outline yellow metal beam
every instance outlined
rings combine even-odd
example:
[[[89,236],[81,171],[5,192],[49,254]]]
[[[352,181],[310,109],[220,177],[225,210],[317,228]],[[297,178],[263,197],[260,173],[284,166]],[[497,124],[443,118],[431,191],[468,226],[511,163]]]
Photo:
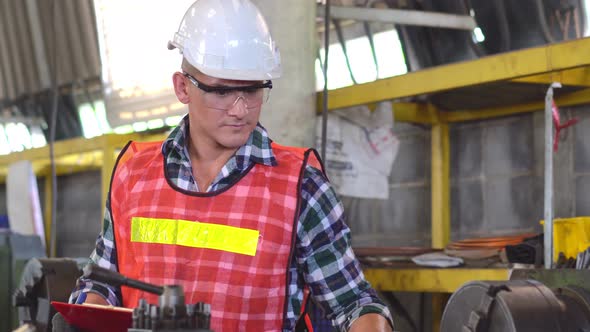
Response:
[[[104,166],[103,155],[105,150],[115,151],[123,146],[130,140],[138,140],[142,141],[151,140],[161,140],[165,138],[165,134],[140,134],[135,133],[123,135],[110,134],[90,139],[80,138],[70,139],[56,142],[54,153],[55,158],[57,175],[62,175],[98,169]],[[0,156],[0,182],[4,184],[9,165],[17,161],[24,160],[32,161],[34,173],[39,176],[43,176],[50,173],[49,146],[26,150],[22,152],[16,152],[4,156]],[[107,175],[110,177],[110,170]]]
[[[560,71],[537,75],[530,76],[516,79],[513,79],[512,82],[523,83],[527,83],[544,84],[548,85],[554,82],[559,82],[565,86],[571,86],[590,87],[590,68],[586,67],[580,67],[582,68],[577,68]]]
[[[453,269],[432,269],[426,268],[404,269],[368,268],[363,271],[366,278],[375,289],[382,291],[400,291],[423,292],[434,292],[451,293],[455,291],[462,285],[467,282],[477,280],[508,280],[510,275],[510,269],[465,269],[461,268]]]
[[[433,104],[427,103],[399,102],[392,103],[392,108],[395,121],[400,122],[423,124],[434,124],[439,122],[438,109]],[[378,103],[369,103],[367,105],[370,110],[374,110]]]
[[[109,134],[90,139],[78,138],[56,142],[54,146],[54,153],[56,168],[56,175],[63,175],[92,170],[101,170],[102,180],[102,201],[104,205],[110,182],[110,178],[116,157],[115,153],[131,140],[149,141],[154,140],[161,140],[165,138],[165,134],[148,134],[135,133],[124,135]],[[51,223],[52,203],[52,183],[49,153],[49,146],[27,150],[22,152],[14,153],[0,157],[0,184],[5,182],[9,165],[19,160],[28,160],[32,162],[34,174],[45,177],[45,198],[44,221],[48,256],[53,257],[55,253],[49,245],[52,229]]]
[[[469,110],[446,112],[440,112],[439,115],[442,122],[457,122],[479,120],[530,112],[542,110],[544,109],[544,101],[527,103],[505,107],[495,108],[490,108],[475,110]],[[579,91],[559,96],[555,98],[556,105],[564,107],[590,103],[590,89],[585,89]]]
[[[118,144],[123,145],[130,140],[135,139],[140,139],[146,135],[143,135],[134,133],[123,135],[110,134],[90,139],[82,138],[76,138],[59,141],[54,144],[54,157],[59,157],[69,155],[74,155],[91,151],[101,150],[106,143],[114,145]],[[0,167],[7,166],[14,162],[22,160],[28,160],[32,161],[42,159],[49,159],[49,146],[47,145],[43,147],[31,149],[20,152],[16,152],[0,157]]]
[[[95,139],[75,138],[56,142],[54,145],[54,156],[56,157],[81,153],[94,150],[99,149],[101,144],[100,139]],[[27,150],[20,152],[16,152],[0,157],[0,167],[9,165],[14,162],[22,160],[28,160],[32,161],[42,159],[49,159],[49,145],[46,146]]]
[[[102,155],[99,150],[92,152],[86,152],[55,157],[56,171],[57,175],[71,174],[74,173],[98,169],[102,163]],[[45,176],[50,174],[50,159],[34,159],[31,160],[34,173],[38,176]],[[6,177],[9,165],[4,165],[0,163],[0,183],[4,182]]]
[[[425,103],[405,103],[401,102],[399,103],[393,103],[392,106],[394,114],[394,118],[396,122],[404,122],[422,124],[434,124],[439,122],[439,113],[437,109],[434,105]]]
[[[328,104],[328,109],[337,109],[387,100],[393,100],[404,97],[414,96],[469,86],[542,74],[590,65],[590,37],[571,41],[553,44],[486,57],[475,60],[441,66],[376,81],[333,90],[329,91]],[[318,92],[318,105],[322,105],[323,94]]]
[[[449,125],[446,123],[441,123],[432,126],[431,133],[431,224],[432,248],[444,248],[449,241],[450,236],[450,150]]]

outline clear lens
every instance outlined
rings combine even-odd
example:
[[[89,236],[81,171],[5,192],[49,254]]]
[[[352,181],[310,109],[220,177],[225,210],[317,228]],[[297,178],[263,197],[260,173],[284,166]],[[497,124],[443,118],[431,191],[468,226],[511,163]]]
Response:
[[[241,98],[245,103],[247,108],[254,108],[259,107],[269,99],[269,89],[263,88],[258,89],[250,89],[229,91],[203,92],[205,105],[208,107],[216,109],[225,110],[229,109]]]

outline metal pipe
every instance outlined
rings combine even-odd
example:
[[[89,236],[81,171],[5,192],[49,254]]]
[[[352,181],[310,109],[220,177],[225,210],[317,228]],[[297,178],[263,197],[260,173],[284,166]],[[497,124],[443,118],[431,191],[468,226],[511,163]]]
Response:
[[[562,87],[560,83],[554,82],[548,88],[545,99],[545,111],[544,115],[545,127],[545,159],[544,182],[544,224],[545,228],[544,235],[544,262],[545,268],[549,269],[552,267],[553,259],[553,119],[552,115],[553,95],[553,89]]]
[[[369,22],[363,22],[363,24],[364,30],[369,42],[372,56],[376,70],[376,74],[375,79],[379,79],[379,65],[377,56],[375,46],[372,30]]]
[[[476,26],[474,18],[468,15],[462,15],[414,10],[388,9],[339,6],[332,6],[330,17],[333,19],[352,19],[358,21],[364,21],[390,23],[401,25],[408,25],[428,27],[444,28],[464,30],[472,31]],[[318,5],[317,14],[319,17],[326,15],[327,6]]]
[[[548,26],[547,19],[546,21],[544,2],[541,0],[535,0],[534,3],[536,11],[537,16],[539,20],[540,26],[544,37],[547,43],[553,43],[555,42],[555,38],[553,38],[552,34]]]
[[[507,15],[508,15],[506,8],[505,0],[500,0],[494,3],[494,7],[499,27],[501,37],[500,50],[502,52],[506,52],[510,50],[511,46],[511,39],[510,27]]]
[[[339,42],[343,51],[344,56],[348,71],[353,84],[357,84],[357,82],[354,76],[350,62],[346,45],[346,41],[344,37],[343,32],[338,19],[334,19],[335,20],[332,20],[333,25],[334,25],[337,36]]]
[[[129,278],[115,271],[100,267],[94,264],[89,264],[83,268],[83,276],[89,279],[105,283],[115,287],[126,286],[154,294],[158,295],[162,295],[167,288],[143,282],[139,280]]]
[[[51,107],[51,114],[49,126],[49,144],[52,184],[51,198],[52,197],[50,237],[49,250],[51,258],[57,256],[57,197],[57,178],[54,148],[57,122],[57,116],[59,105],[59,72],[58,68],[59,62],[57,59],[57,41],[58,37],[56,32],[57,10],[56,0],[51,2],[51,50],[52,62],[51,75],[51,94],[52,98]]]
[[[324,80],[323,96],[322,125],[321,150],[321,158],[323,162],[326,162],[327,129],[328,97],[328,58],[329,54],[330,18],[330,0],[326,0],[324,21],[324,28],[325,26],[324,35],[324,64],[323,68]]]

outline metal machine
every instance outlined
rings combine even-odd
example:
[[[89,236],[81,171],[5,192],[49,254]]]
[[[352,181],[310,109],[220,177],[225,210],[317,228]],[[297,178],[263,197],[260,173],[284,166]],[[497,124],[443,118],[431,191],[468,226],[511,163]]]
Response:
[[[213,332],[209,329],[210,323],[210,305],[205,303],[185,304],[185,299],[182,287],[175,285],[162,287],[127,278],[119,273],[90,264],[81,271],[79,266],[86,263],[68,259],[30,259],[24,267],[20,284],[13,296],[13,303],[17,311],[22,331],[76,331],[59,315],[55,315],[56,311],[50,303],[54,301],[61,302],[67,302],[70,294],[75,285],[76,279],[83,273],[88,278],[115,286],[128,286],[151,293],[159,295],[159,305],[148,304],[143,298],[132,314],[132,323],[127,332]],[[7,328],[0,331],[11,330]]]
[[[578,286],[568,286],[551,288],[536,280],[527,280],[493,281],[476,281],[467,283],[457,290],[451,297],[445,309],[441,323],[441,332],[529,332],[548,331],[571,332],[590,332],[590,291]]]
[[[138,306],[133,310],[132,321],[132,326],[127,332],[146,332],[150,331],[155,332],[213,332],[209,330],[210,324],[210,305],[202,302],[194,304],[185,304],[185,299],[182,286],[178,285],[165,286],[163,287],[128,278],[116,272],[90,264],[84,268],[84,276],[94,280],[109,284],[115,286],[126,286],[142,290],[151,293],[159,295],[159,301],[158,305],[148,304],[145,300],[141,300]]]
[[[23,235],[0,230],[0,310],[0,331],[10,331],[18,326],[17,314],[12,305],[14,291],[18,288],[22,273],[29,259],[36,257],[45,257],[45,252],[40,238],[35,235]]]
[[[77,278],[80,276],[81,272],[76,261],[69,259],[39,259],[33,258],[28,261],[24,268],[20,284],[13,297],[13,305],[17,310],[20,324],[29,324],[35,327],[35,331],[52,331],[51,319],[55,315],[56,311],[51,305],[51,301],[67,302],[69,295],[74,287]]]

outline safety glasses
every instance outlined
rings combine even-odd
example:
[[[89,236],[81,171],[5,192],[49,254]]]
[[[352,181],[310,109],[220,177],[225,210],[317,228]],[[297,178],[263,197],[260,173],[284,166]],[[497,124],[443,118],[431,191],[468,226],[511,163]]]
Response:
[[[270,92],[272,88],[272,81],[267,81],[262,83],[244,86],[213,86],[202,83],[193,76],[183,71],[183,75],[195,86],[203,92],[205,106],[215,109],[228,110],[241,98],[249,109],[259,107],[268,100]]]

